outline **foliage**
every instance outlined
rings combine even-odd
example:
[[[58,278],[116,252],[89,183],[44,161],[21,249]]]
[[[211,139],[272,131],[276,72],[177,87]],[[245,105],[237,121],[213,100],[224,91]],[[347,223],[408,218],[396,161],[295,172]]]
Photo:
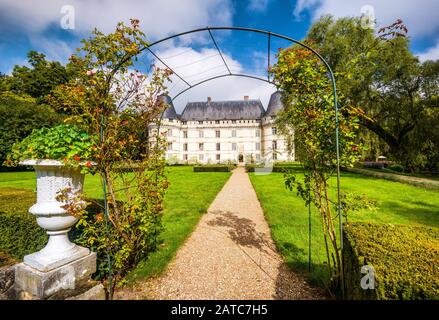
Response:
[[[6,78],[5,81],[8,85],[8,89],[17,94],[22,95],[28,95],[34,98],[39,102],[44,102],[47,95],[57,86],[66,82],[73,77],[73,73],[66,67],[55,61],[47,61],[44,54],[32,50],[28,52],[27,56],[30,67],[16,65],[12,71],[12,75]]]
[[[345,246],[344,259],[347,294],[348,299],[410,300],[427,299],[439,299],[439,274],[437,268],[439,261],[439,229],[433,228],[398,225],[381,225],[366,223],[350,223],[345,226],[344,241]],[[373,266],[375,273],[375,290],[365,290],[360,287],[360,281],[364,274],[359,273],[364,265]]]
[[[193,168],[193,172],[230,172],[234,167],[235,166],[221,165],[204,165],[200,166],[194,166]]]
[[[302,199],[284,187],[284,179],[282,173],[274,173],[266,175],[257,175],[250,172],[249,176],[262,207],[276,245],[284,260],[293,271],[300,273],[310,282],[323,288],[329,286],[329,280],[326,263],[326,253],[324,240],[321,234],[321,219],[315,208],[311,206],[311,252],[309,250],[308,208],[306,208]],[[376,203],[375,209],[371,210],[365,208],[349,212],[349,222],[371,222],[379,224],[404,224],[414,226],[439,227],[439,198],[436,191],[419,188],[409,185],[348,172],[342,172],[342,186],[345,193],[366,194],[368,198]],[[329,182],[331,186],[330,193],[335,192],[335,177],[332,177]],[[303,181],[303,174],[299,173],[297,178]],[[311,253],[311,268],[309,268],[309,257]]]
[[[284,163],[280,162],[278,163],[273,163],[273,165],[270,169],[270,167],[264,167],[264,165],[248,164],[245,165],[245,168],[246,172],[255,172],[255,169],[258,168],[260,169],[265,168],[269,171],[274,172],[284,172],[282,173],[297,171],[302,169],[301,165],[297,163],[293,163],[285,162]]]
[[[2,188],[0,193],[1,197],[0,208],[0,250],[10,256],[20,260],[26,255],[37,251],[43,248],[47,241],[48,237],[45,231],[39,227],[32,215],[27,212],[30,206],[34,204],[35,199],[35,195],[33,191],[10,188]]]
[[[400,19],[393,24],[378,31],[361,27],[361,18],[343,18],[336,20],[330,16],[324,16],[311,27],[307,36],[335,71],[338,88],[350,102],[346,107],[351,108],[359,118],[363,129],[359,138],[368,148],[363,154],[368,160],[384,154],[404,165],[409,171],[418,171],[422,169],[437,170],[438,162],[438,149],[437,129],[439,118],[437,105],[439,93],[439,61],[427,61],[422,63],[410,52],[407,28]]]
[[[201,175],[193,173],[192,167],[188,166],[175,167],[168,167],[170,188],[166,192],[164,201],[163,222],[164,229],[159,238],[160,244],[159,249],[153,252],[145,259],[127,276],[129,283],[133,283],[133,280],[158,275],[163,271],[192,231],[203,214],[207,212],[208,207],[229,177],[231,173],[205,173]],[[28,216],[34,220],[35,231],[42,235],[43,239],[35,242],[42,245],[34,250],[40,249],[48,239],[43,230],[37,226],[35,220],[26,210],[35,202],[35,176],[34,172],[20,172],[18,173],[0,173],[0,212],[8,213],[8,217],[13,215]],[[86,174],[84,188],[87,201],[91,203],[87,209],[87,214],[91,217],[103,211],[100,207],[93,204],[96,200],[91,198],[101,196],[99,176]],[[101,249],[98,253],[98,271],[96,278],[106,278],[106,252]],[[34,233],[19,233],[21,234],[8,233],[8,243],[23,243],[28,238],[34,238]],[[81,227],[76,225],[70,233],[72,241],[81,244],[86,244],[87,239],[81,235]],[[14,255],[21,259],[20,253]],[[32,245],[27,253],[32,252]],[[15,220],[19,223],[24,220]],[[14,189],[8,187],[14,185]],[[4,246],[0,246],[1,252]],[[19,236],[18,240],[15,236]]]
[[[54,90],[48,100],[56,110],[61,110],[71,115],[67,122],[76,124],[87,130],[90,135],[99,137],[96,153],[93,159],[106,189],[104,204],[96,203],[102,210],[95,215],[85,213],[79,214],[78,226],[83,227],[84,244],[95,249],[100,257],[108,256],[110,260],[101,261],[101,271],[108,275],[110,296],[115,285],[120,284],[127,272],[157,247],[159,234],[162,229],[161,222],[164,195],[168,184],[165,173],[165,159],[166,139],[158,133],[149,137],[149,126],[157,126],[159,117],[166,107],[160,96],[166,94],[165,81],[169,80],[171,72],[167,69],[153,68],[149,79],[133,67],[136,58],[140,53],[141,48],[147,46],[144,33],[139,29],[139,21],[132,19],[130,27],[119,22],[115,31],[106,35],[95,29],[91,38],[82,41],[83,47],[70,59],[77,76],[66,84],[61,85]],[[119,169],[121,163],[136,165],[138,169],[131,172]]]
[[[388,169],[393,171],[400,172],[404,172],[404,167],[402,165],[398,164],[393,164],[389,166]]]
[[[358,127],[357,118],[351,113],[339,113],[337,121],[332,90],[332,86],[327,67],[309,50],[295,46],[278,52],[278,61],[272,70],[275,84],[281,91],[282,100],[285,108],[277,114],[276,122],[280,132],[286,136],[294,129],[295,135],[295,146],[301,150],[305,171],[305,177],[304,182],[298,180],[294,173],[285,173],[285,186],[291,190],[296,189],[298,195],[303,198],[307,205],[313,204],[317,208],[321,218],[323,235],[326,246],[328,271],[337,280],[341,275],[341,254],[334,221],[337,217],[334,213],[334,200],[330,199],[328,189],[328,180],[337,166],[336,135],[336,129],[339,128],[339,153],[340,165],[347,167],[353,166],[359,154],[360,146],[355,142],[356,138],[355,131]],[[342,95],[339,99],[341,105],[348,103]]]
[[[45,105],[38,105],[33,98],[19,96],[9,91],[7,92],[0,93],[0,165],[6,160],[6,155],[10,152],[13,144],[22,140],[35,129],[54,126],[62,121],[62,117],[53,111],[53,109]]]
[[[96,140],[86,132],[82,132],[75,126],[62,124],[51,128],[34,129],[31,134],[21,141],[13,145],[11,153],[8,155],[7,164],[16,165],[20,160],[39,159],[44,159],[61,160],[67,165],[79,165],[88,159],[92,159],[96,150]],[[91,163],[87,161],[86,166],[91,167]]]

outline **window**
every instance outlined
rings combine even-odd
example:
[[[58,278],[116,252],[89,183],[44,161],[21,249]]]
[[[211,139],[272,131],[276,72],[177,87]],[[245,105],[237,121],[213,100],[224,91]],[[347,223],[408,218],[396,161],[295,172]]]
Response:
[[[277,154],[278,153],[274,152],[273,151],[272,160],[277,160]]]
[[[232,124],[236,124],[236,120],[232,120]]]
[[[219,151],[220,151],[220,143],[216,143],[216,150]]]
[[[260,129],[256,129],[256,132],[255,133],[256,137],[260,137]]]
[[[276,127],[272,127],[272,134],[275,135],[277,134],[277,130]]]
[[[204,137],[204,133],[203,130],[199,130],[199,138],[203,138]]]
[[[277,141],[273,140],[275,141],[272,141],[272,150],[277,150]]]
[[[221,121],[217,120],[216,119],[215,124],[220,124],[220,122]]]
[[[215,132],[216,138],[220,138],[220,130],[216,130]]]
[[[188,138],[188,132],[187,131],[183,131],[183,138]]]
[[[185,143],[183,145],[183,151],[188,151],[188,145],[189,144]]]
[[[204,144],[203,143],[199,143],[199,150],[202,151],[204,150]]]
[[[256,150],[260,150],[260,143],[258,142],[256,142],[255,146]]]
[[[216,160],[219,161],[220,161],[220,154],[216,154]]]
[[[232,130],[232,137],[236,137],[236,130]]]
[[[168,146],[168,150],[171,151],[172,151],[172,141]]]
[[[202,161],[204,160],[204,158],[203,154],[199,154],[199,160]]]
[[[203,124],[203,121],[198,121],[198,124]]]
[[[182,125],[187,125],[187,121],[182,121]]]
[[[169,136],[167,137],[171,137],[172,135],[172,129],[168,129],[167,135]]]
[[[256,161],[260,161],[260,154],[256,154]]]
[[[188,160],[188,155],[186,154],[183,155],[183,160]]]
[[[232,143],[232,151],[236,151],[237,149],[237,144],[236,143]]]

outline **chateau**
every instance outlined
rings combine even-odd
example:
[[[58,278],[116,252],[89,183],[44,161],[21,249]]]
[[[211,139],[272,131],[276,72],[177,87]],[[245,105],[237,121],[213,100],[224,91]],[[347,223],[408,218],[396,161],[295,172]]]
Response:
[[[277,133],[274,121],[277,111],[282,108],[279,91],[272,94],[266,111],[259,99],[251,99],[245,95],[243,100],[223,101],[213,101],[209,96],[205,102],[188,102],[181,115],[177,114],[169,96],[163,97],[169,106],[163,114],[160,131],[166,133],[169,144],[166,157],[169,162],[180,163],[225,163],[229,162],[240,163],[282,161],[294,161],[294,152],[288,153],[286,146],[286,139]]]

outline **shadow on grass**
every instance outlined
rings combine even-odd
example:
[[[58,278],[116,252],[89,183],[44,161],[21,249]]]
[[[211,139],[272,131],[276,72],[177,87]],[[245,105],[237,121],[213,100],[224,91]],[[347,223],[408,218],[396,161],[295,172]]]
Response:
[[[390,201],[384,201],[381,206],[391,209],[392,213],[400,216],[410,221],[410,223],[416,223],[434,227],[439,227],[439,206],[434,205],[425,203],[420,201],[410,201],[403,203],[406,205],[402,205],[400,202]],[[423,206],[415,208],[409,206],[410,205]]]

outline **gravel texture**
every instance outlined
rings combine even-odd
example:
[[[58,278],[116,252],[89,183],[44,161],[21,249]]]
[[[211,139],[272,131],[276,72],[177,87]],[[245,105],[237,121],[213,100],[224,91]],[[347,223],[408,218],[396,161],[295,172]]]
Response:
[[[211,205],[207,213],[202,218],[194,231],[178,252],[175,258],[161,277],[150,279],[136,287],[131,294],[125,291],[119,298],[126,299],[225,299],[262,299],[324,299],[325,295],[319,289],[310,287],[301,276],[290,271],[278,253],[272,240],[269,227],[264,217],[263,211],[247,174],[243,167],[238,167],[224,186]]]

